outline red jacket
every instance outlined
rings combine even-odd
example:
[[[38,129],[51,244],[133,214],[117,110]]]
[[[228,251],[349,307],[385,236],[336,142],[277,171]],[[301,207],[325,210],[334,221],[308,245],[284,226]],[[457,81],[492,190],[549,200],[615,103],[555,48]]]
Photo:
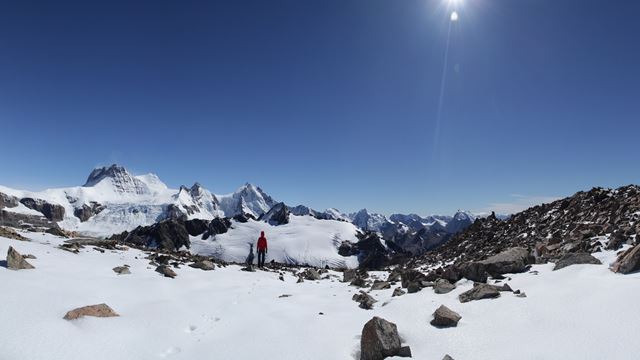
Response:
[[[257,245],[257,250],[267,250],[267,240],[265,236],[264,237],[264,232],[262,232],[261,235],[258,240]]]

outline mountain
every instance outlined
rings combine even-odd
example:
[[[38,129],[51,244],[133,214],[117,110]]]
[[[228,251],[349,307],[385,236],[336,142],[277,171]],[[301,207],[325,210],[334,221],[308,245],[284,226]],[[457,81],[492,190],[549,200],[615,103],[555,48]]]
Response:
[[[241,214],[248,214],[256,218],[270,210],[277,202],[258,187],[247,183],[232,194],[216,195],[197,183],[190,187],[182,186],[178,189],[170,189],[155,174],[133,175],[121,166],[115,164],[110,166],[97,168],[92,170],[83,186],[52,189],[37,192],[23,191],[0,186],[0,197],[12,200],[0,204],[1,214],[0,225],[23,227],[33,224],[39,227],[58,227],[67,230],[95,236],[106,236],[135,228],[153,224],[164,219],[184,216],[189,219],[205,219],[209,220],[219,217],[231,217]]]
[[[476,217],[469,212],[463,211],[458,210],[451,219],[447,222],[445,226],[445,230],[447,233],[454,234],[459,232],[465,229],[469,226],[475,221]]]
[[[388,222],[385,216],[380,214],[374,213],[369,213],[367,209],[363,209],[357,212],[349,214],[348,217],[353,224],[364,230],[379,232],[384,224]]]

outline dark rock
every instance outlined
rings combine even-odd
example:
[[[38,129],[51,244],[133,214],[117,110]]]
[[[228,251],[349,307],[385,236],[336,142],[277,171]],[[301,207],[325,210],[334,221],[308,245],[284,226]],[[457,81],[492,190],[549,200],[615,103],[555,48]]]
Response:
[[[487,281],[488,275],[485,264],[478,262],[467,262],[469,263],[462,264],[459,268],[461,277],[476,282],[481,282],[486,283]]]
[[[617,259],[612,266],[612,271],[617,273],[628,274],[640,270],[640,245],[636,245],[636,246],[626,251],[619,255]]]
[[[380,239],[376,233],[367,232],[367,233],[359,235],[359,240],[356,245],[358,249],[359,268],[369,270],[378,270],[390,264],[390,257],[387,248],[382,243]]]
[[[360,360],[382,360],[386,358],[398,355],[401,348],[401,341],[395,324],[378,317],[374,317],[364,325],[361,337],[361,345]]]
[[[196,262],[189,265],[190,267],[200,269],[206,271],[210,271],[215,269],[215,265],[212,261],[208,260],[201,260]]]
[[[440,328],[449,327],[456,327],[461,317],[459,314],[455,312],[443,305],[441,305],[433,314],[433,320],[429,323],[436,327],[442,327]]]
[[[168,266],[166,265],[161,265],[157,267],[155,271],[158,272],[166,277],[174,278],[178,275]]]
[[[95,215],[96,215],[103,211],[106,207],[94,201],[93,201],[88,204],[82,204],[82,206],[74,209],[74,216],[80,219],[81,222],[85,222]]]
[[[348,241],[342,241],[339,247],[338,248],[338,254],[345,257],[353,256],[358,254],[359,252],[358,247],[354,244]]]
[[[475,284],[473,288],[459,295],[459,301],[463,303],[475,300],[488,299],[500,297],[500,293],[495,286],[490,285],[481,283],[477,283],[479,284]]]
[[[363,277],[359,276],[358,276],[352,280],[350,284],[351,286],[360,287],[366,287],[368,286],[368,282]]]
[[[52,227],[47,229],[46,228],[45,232],[56,236],[63,237],[68,237],[68,236],[64,231],[57,227]]]
[[[119,266],[117,267],[113,267],[115,268],[111,269],[119,275],[131,274],[131,273],[128,266]]]
[[[412,353],[410,347],[408,346],[402,346],[398,351],[395,356],[400,357],[406,357],[410,358],[412,357]]]
[[[486,271],[492,275],[496,274],[515,273],[520,273],[527,270],[527,265],[536,261],[534,260],[527,249],[520,247],[513,247],[480,262],[486,266]]]
[[[409,284],[412,283],[418,283],[421,281],[428,281],[427,277],[421,272],[417,270],[408,270],[401,273],[401,279],[402,287],[407,288],[408,288]]]
[[[451,356],[447,355],[445,355],[442,360],[454,360]]]
[[[209,227],[209,222],[205,220],[199,219],[191,219],[193,220],[188,220],[184,222],[184,224],[185,228],[189,235],[194,236],[198,236],[205,233],[205,231],[207,231]]]
[[[601,261],[594,257],[590,254],[586,253],[568,253],[561,258],[557,261],[553,270],[558,270],[572,265],[579,264],[601,264]]]
[[[444,279],[439,279],[435,282],[434,291],[437,294],[445,294],[450,292],[456,288],[456,286],[448,281]]]
[[[347,269],[343,271],[343,282],[350,282],[356,278],[357,274],[356,270],[354,269]]]
[[[19,201],[27,207],[33,210],[35,210],[41,213],[48,219],[51,221],[61,221],[64,219],[65,209],[60,205],[50,203],[40,199],[27,198],[23,198]]]
[[[8,269],[16,270],[27,269],[34,269],[35,267],[26,261],[22,255],[16,251],[13,247],[9,246],[7,254],[7,261],[6,259]]]
[[[423,289],[421,282],[415,281],[410,283],[409,283],[407,287],[407,292],[411,294],[412,293],[416,293]]]
[[[321,279],[321,276],[317,270],[313,269],[307,269],[302,272],[302,276],[303,276],[305,280],[315,281]]]
[[[120,316],[114,310],[107,305],[103,303],[103,304],[92,305],[74,309],[66,313],[64,317],[65,320],[74,320],[84,316],[103,317],[115,317]]]
[[[260,216],[259,220],[263,221],[275,226],[287,224],[289,223],[289,217],[290,213],[288,208],[285,204],[281,202],[276,204],[266,213]]]
[[[1,192],[0,193],[0,209],[7,208],[13,208],[18,206],[19,200],[18,198],[10,195],[5,194]]]
[[[444,269],[440,276],[442,279],[446,279],[447,280],[451,283],[455,283],[462,278],[461,274],[458,268],[454,266],[448,266],[448,267]]]
[[[0,236],[2,237],[23,241],[27,241],[29,240],[25,237],[19,234],[13,230],[8,228],[0,227]]]
[[[377,290],[390,289],[391,285],[387,282],[385,281],[375,280],[371,288],[371,290]]]
[[[361,292],[353,295],[352,300],[353,300],[359,303],[360,308],[367,309],[371,309],[373,308],[373,304],[377,302],[375,299],[363,291],[359,291]]]
[[[401,296],[405,294],[406,292],[399,287],[395,289],[392,295],[392,297]]]

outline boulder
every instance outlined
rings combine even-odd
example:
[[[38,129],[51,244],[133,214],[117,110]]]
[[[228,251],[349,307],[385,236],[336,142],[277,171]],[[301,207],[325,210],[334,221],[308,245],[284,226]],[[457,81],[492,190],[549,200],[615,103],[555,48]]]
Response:
[[[434,292],[437,294],[445,294],[450,292],[456,288],[456,286],[448,281],[444,279],[438,279],[435,283],[434,288]]]
[[[488,299],[500,297],[500,293],[496,286],[494,286],[482,283],[476,283],[473,288],[459,295],[459,302],[464,303],[475,300]]]
[[[351,281],[350,285],[352,286],[359,287],[366,287],[368,286],[368,282],[362,277],[361,276],[357,276]]]
[[[52,227],[45,230],[46,233],[61,237],[68,237],[68,236],[64,231],[57,227]]]
[[[43,214],[48,220],[57,222],[64,220],[65,209],[60,205],[50,203],[40,199],[27,198],[23,198],[19,201],[27,207],[33,210],[35,210]]]
[[[122,266],[114,267],[115,268],[111,269],[119,275],[131,274],[131,273],[128,266],[124,265],[126,266]]]
[[[165,265],[160,265],[154,270],[157,272],[165,276],[166,277],[175,278],[177,275],[169,266]]]
[[[356,278],[357,274],[357,273],[356,269],[345,269],[343,273],[343,282],[350,282]]]
[[[452,357],[447,354],[447,355],[444,356],[442,360],[454,360]]]
[[[64,317],[65,320],[74,320],[84,316],[103,317],[115,317],[120,316],[115,311],[106,304],[102,303],[102,304],[93,305],[77,308],[66,313]]]
[[[35,267],[25,260],[23,256],[19,253],[11,246],[8,248],[7,259],[7,268],[13,270],[30,269],[34,269]]]
[[[401,341],[395,324],[376,316],[366,323],[363,328],[361,338],[361,345],[360,360],[382,360],[388,357],[399,356],[401,347]],[[406,354],[406,349],[402,352]]]
[[[406,292],[399,287],[395,289],[394,290],[392,296],[392,297],[401,296],[405,294]]]
[[[28,239],[19,234],[10,228],[0,227],[0,236],[16,240],[24,241],[28,241]]]
[[[188,265],[191,266],[189,267],[200,269],[206,271],[214,270],[215,269],[215,265],[212,261],[208,260],[201,260],[196,262]]]
[[[601,264],[601,261],[591,255],[592,254],[581,252],[574,253],[570,253],[566,254],[556,262],[555,266],[553,270],[558,270],[572,265],[579,264]]]
[[[89,204],[82,204],[82,206],[74,209],[74,216],[78,218],[81,222],[85,222],[89,220],[93,216],[103,211],[106,207],[94,201]]]
[[[427,281],[427,276],[421,272],[417,270],[408,270],[401,273],[401,281],[402,287],[407,288],[408,288],[409,284],[414,282],[418,283],[421,281]]]
[[[430,324],[436,327],[444,328],[447,327],[456,327],[461,317],[458,313],[455,312],[443,305],[441,305],[433,314],[433,318]]]
[[[353,295],[352,299],[360,304],[359,307],[365,309],[371,309],[373,308],[373,304],[377,302],[375,299],[363,291],[359,291],[361,292]]]
[[[513,247],[479,262],[486,266],[486,271],[492,275],[499,275],[507,273],[520,273],[527,270],[527,265],[535,262],[535,261],[527,249],[520,247]]]
[[[306,269],[302,274],[306,280],[314,281],[322,279],[320,274],[317,270],[313,269]]]
[[[617,259],[612,266],[611,270],[617,273],[627,274],[636,271],[640,270],[640,245],[636,245],[636,246],[622,253]]]
[[[486,283],[488,276],[486,269],[486,265],[482,263],[478,262],[468,262],[470,263],[465,263],[459,266],[459,269],[461,277],[476,282],[481,282]]]
[[[379,280],[375,280],[371,288],[371,290],[377,290],[390,289],[391,285],[388,282]]]

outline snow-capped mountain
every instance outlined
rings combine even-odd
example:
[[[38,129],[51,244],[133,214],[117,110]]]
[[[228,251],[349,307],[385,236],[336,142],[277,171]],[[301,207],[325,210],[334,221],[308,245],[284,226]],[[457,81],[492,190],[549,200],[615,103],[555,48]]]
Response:
[[[379,232],[384,224],[388,222],[387,218],[383,215],[375,213],[369,213],[367,209],[363,209],[357,212],[349,214],[348,217],[353,224],[364,230]]]
[[[445,229],[450,234],[456,233],[463,230],[469,226],[475,221],[476,217],[471,212],[458,210],[451,220],[446,224]]]
[[[237,189],[234,193],[218,196],[220,207],[224,214],[229,217],[238,214],[248,214],[256,218],[270,210],[278,202],[274,200],[259,187],[252,184],[246,183],[246,184]]]
[[[92,171],[83,186],[52,189],[36,192],[18,190],[0,186],[0,193],[15,200],[11,206],[2,206],[3,210],[16,215],[17,221],[24,223],[33,223],[27,216],[40,216],[54,222],[63,229],[96,236],[104,236],[131,230],[136,227],[150,225],[163,219],[182,216],[192,219],[212,219],[218,217],[232,217],[241,213],[245,213],[257,218],[268,211],[276,202],[259,188],[250,184],[246,184],[233,193],[225,195],[215,195],[196,182],[190,189],[182,185],[179,189],[171,189],[154,174],[133,175],[123,167],[115,165],[97,168]]]

